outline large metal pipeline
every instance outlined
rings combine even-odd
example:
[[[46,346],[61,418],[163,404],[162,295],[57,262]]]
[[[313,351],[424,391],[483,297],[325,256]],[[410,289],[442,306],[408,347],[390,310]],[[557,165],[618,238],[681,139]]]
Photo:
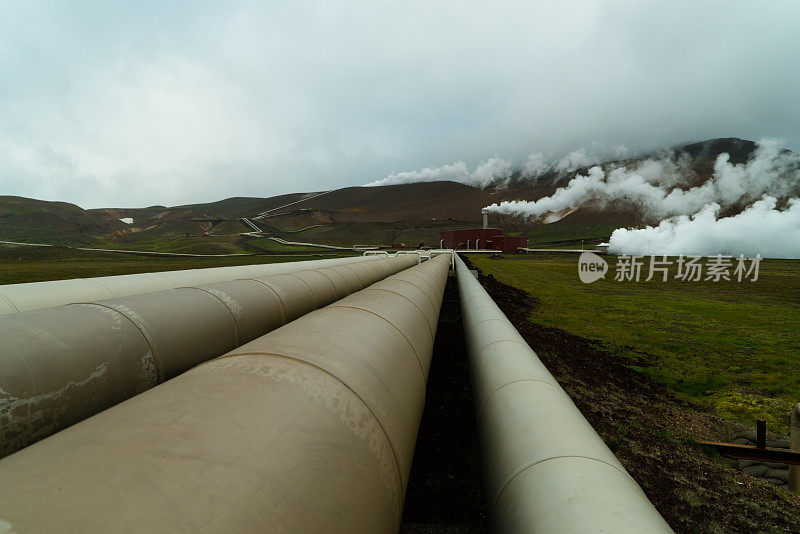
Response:
[[[582,415],[575,405],[458,256],[456,266],[463,322],[467,342],[483,462],[486,496],[494,531],[502,533],[586,533],[606,532],[639,534],[672,531],[636,483]]]
[[[330,533],[397,532],[418,426],[424,403],[426,377],[450,259],[439,255],[299,319],[249,343],[1,460],[0,465],[0,516],[8,531],[23,532],[321,532]]]
[[[289,273],[182,288],[106,300],[91,301],[0,316],[0,458],[171,378],[198,364],[223,354],[313,310],[327,305],[386,277],[416,264],[418,260],[412,256],[400,256],[297,271]]]
[[[26,283],[4,285],[0,286],[0,315],[21,312],[73,303],[110,299],[177,288],[217,283],[246,278],[254,278],[303,270],[309,270],[366,261],[374,261],[379,258],[359,256],[353,257],[268,264],[261,264],[147,273]]]

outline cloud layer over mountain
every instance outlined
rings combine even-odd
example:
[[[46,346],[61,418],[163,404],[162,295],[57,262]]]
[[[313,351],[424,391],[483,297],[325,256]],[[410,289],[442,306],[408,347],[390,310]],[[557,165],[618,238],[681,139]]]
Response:
[[[749,138],[782,137],[789,148],[800,149],[799,70],[792,68],[800,42],[796,26],[800,5],[792,3],[573,1],[515,2],[407,2],[390,4],[363,1],[301,2],[148,2],[133,4],[98,2],[8,2],[0,6],[0,125],[0,181],[2,193],[76,202],[86,207],[197,202],[237,195],[266,196],[301,190],[311,191],[378,181],[412,179],[409,168],[483,184],[491,173],[504,173],[510,160],[534,176],[544,161],[534,154],[551,154],[559,160],[577,147],[601,143],[638,149],[659,148],[676,142],[731,136]],[[582,166],[579,152],[570,164]]]

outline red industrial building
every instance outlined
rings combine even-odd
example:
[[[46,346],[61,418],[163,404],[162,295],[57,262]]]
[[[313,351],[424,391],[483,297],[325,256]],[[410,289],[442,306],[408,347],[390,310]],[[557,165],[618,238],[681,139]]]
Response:
[[[441,248],[459,250],[495,250],[503,252],[516,252],[520,248],[527,248],[527,237],[504,236],[502,229],[496,228],[476,228],[474,229],[444,231],[440,232],[441,242],[440,241]]]

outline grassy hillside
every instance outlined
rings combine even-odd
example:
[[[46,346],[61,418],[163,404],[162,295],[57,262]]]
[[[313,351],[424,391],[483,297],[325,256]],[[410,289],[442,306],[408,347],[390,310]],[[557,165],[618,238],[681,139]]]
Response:
[[[752,424],[755,418],[766,417],[771,429],[786,432],[791,408],[800,398],[800,368],[797,364],[800,342],[796,332],[800,319],[800,260],[770,260],[762,262],[759,279],[755,282],[706,282],[694,283],[674,281],[620,282],[613,281],[613,261],[608,279],[585,285],[577,277],[577,259],[573,256],[535,255],[497,260],[472,255],[470,260],[485,273],[493,275],[500,281],[524,290],[537,300],[537,307],[528,320],[595,341],[604,350],[665,385],[685,398],[707,407],[727,419]]]
[[[0,196],[0,240],[64,244],[69,243],[92,244],[97,242],[96,236],[106,230],[100,222],[78,206],[61,202],[50,202],[11,196]]]
[[[255,238],[246,240],[247,249],[256,252],[264,252],[303,253],[335,252],[335,250],[319,247],[283,244],[267,238]]]

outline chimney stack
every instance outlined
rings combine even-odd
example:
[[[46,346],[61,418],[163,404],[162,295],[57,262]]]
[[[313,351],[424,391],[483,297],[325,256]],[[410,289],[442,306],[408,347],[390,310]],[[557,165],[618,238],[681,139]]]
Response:
[[[488,216],[489,212],[486,210],[482,210],[482,214],[483,226],[484,229],[488,228]]]

